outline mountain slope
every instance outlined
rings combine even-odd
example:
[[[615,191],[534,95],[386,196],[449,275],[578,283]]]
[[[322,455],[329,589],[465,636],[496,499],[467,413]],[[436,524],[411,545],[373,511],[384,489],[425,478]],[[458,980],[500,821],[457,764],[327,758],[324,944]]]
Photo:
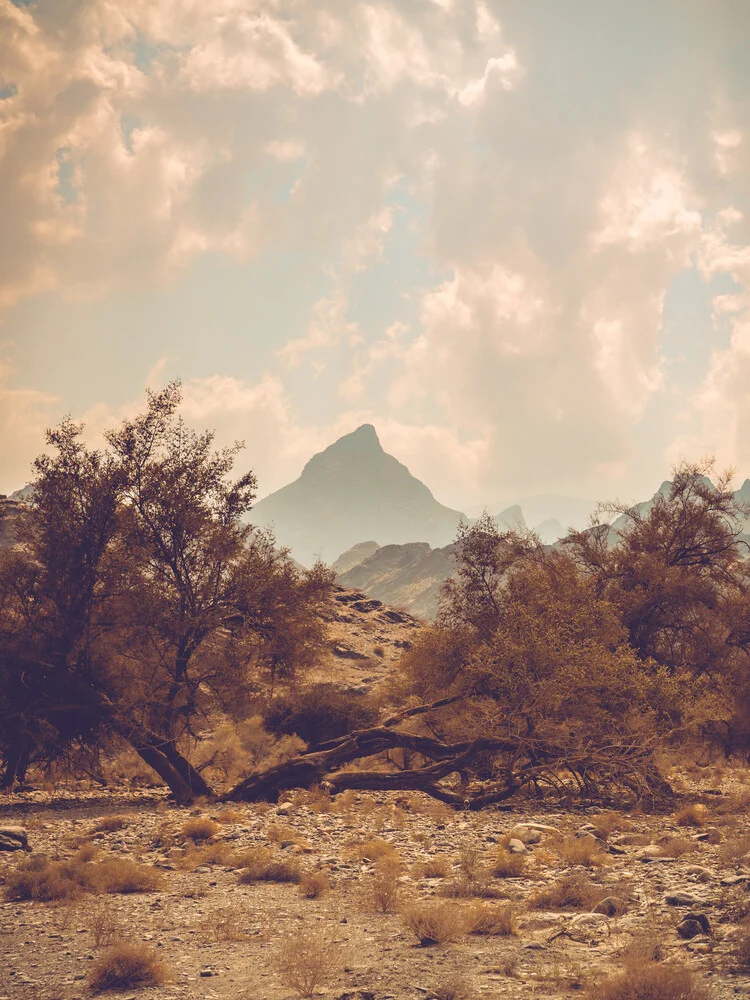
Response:
[[[462,514],[438,503],[428,488],[411,474],[405,466],[383,450],[374,427],[368,423],[340,439],[310,460],[297,480],[260,501],[252,511],[251,521],[258,526],[273,525],[278,543],[291,548],[293,556],[308,566],[318,557],[330,561],[363,539],[377,538],[382,543],[426,542],[433,546],[444,546],[454,539]]]
[[[425,543],[387,545],[377,549],[373,554],[354,567],[338,575],[338,582],[343,586],[360,590],[391,605],[405,609],[413,615],[426,619],[434,618],[437,611],[438,598],[441,585],[454,572],[455,566],[452,557],[453,545],[440,548],[432,548]]]

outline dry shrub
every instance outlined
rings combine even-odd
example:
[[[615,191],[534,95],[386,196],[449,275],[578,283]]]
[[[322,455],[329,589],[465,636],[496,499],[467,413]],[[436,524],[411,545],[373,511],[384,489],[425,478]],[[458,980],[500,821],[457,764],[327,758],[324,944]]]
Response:
[[[248,884],[260,881],[265,881],[283,883],[298,883],[302,877],[299,865],[295,862],[275,857],[269,849],[258,848],[249,851],[236,860],[238,865],[241,869],[238,879],[241,884]]]
[[[437,856],[417,863],[412,867],[412,874],[415,879],[428,878],[446,878],[450,873],[451,869],[451,865],[448,859],[443,856]]]
[[[708,994],[704,987],[696,983],[693,975],[689,969],[675,963],[646,962],[642,964],[630,963],[625,970],[599,983],[589,987],[586,994],[586,1000],[706,1000]]]
[[[91,971],[89,982],[92,992],[99,993],[108,990],[125,990],[137,987],[157,986],[167,981],[170,977],[169,969],[160,959],[153,949],[141,944],[121,943],[114,946],[97,961]]]
[[[229,808],[223,810],[216,815],[216,822],[225,825],[245,822],[247,818],[246,814],[234,808]]]
[[[337,978],[343,964],[340,947],[322,930],[301,930],[296,934],[282,939],[277,954],[276,963],[279,976],[284,985],[294,990],[303,997],[311,997],[316,989],[329,985]]]
[[[594,867],[599,867],[605,864],[607,859],[601,844],[597,839],[591,836],[577,837],[566,836],[553,845],[553,849],[561,860],[570,866],[577,865],[589,868]]]
[[[750,917],[750,894],[747,890],[745,884],[723,887],[718,904],[719,918],[722,923],[740,923]]]
[[[431,800],[424,806],[424,815],[437,825],[446,824],[455,818],[456,814],[444,803],[437,801]]]
[[[266,830],[266,835],[269,841],[279,844],[283,842],[288,842],[296,844],[301,844],[304,842],[302,836],[299,831],[288,825],[278,824],[270,824]]]
[[[649,834],[641,834],[636,833],[632,834],[628,834],[619,839],[618,843],[624,846],[641,846],[639,847],[650,846],[653,842],[653,837]]]
[[[481,853],[476,847],[470,846],[464,846],[459,851],[458,861],[461,872],[469,879],[474,879],[478,876],[481,860]]]
[[[589,910],[607,894],[601,886],[594,884],[584,873],[576,873],[559,879],[551,885],[539,890],[528,899],[528,906],[532,909],[542,910],[549,909],[578,909]]]
[[[391,859],[385,858],[378,862],[375,866],[370,883],[366,890],[366,902],[369,908],[382,913],[391,913],[395,911],[399,903],[400,891],[400,865]]]
[[[694,841],[685,837],[665,837],[659,841],[658,845],[660,849],[662,856],[667,857],[680,858],[690,853],[695,852],[698,848],[698,844]]]
[[[74,860],[77,862],[88,862],[94,860],[101,853],[99,849],[96,845],[89,843],[83,843],[80,847],[75,856]]]
[[[185,822],[181,828],[180,832],[183,839],[191,839],[194,841],[205,841],[218,834],[221,828],[219,824],[207,817],[196,817]]]
[[[398,861],[399,857],[399,853],[396,847],[392,844],[380,838],[375,838],[359,843],[349,845],[350,851],[350,856],[362,860],[374,861],[375,862],[386,858],[392,861]]]
[[[705,805],[701,804],[691,804],[675,812],[673,818],[677,825],[683,827],[687,826],[700,827],[704,826],[708,818],[708,811]]]
[[[491,871],[494,876],[500,878],[511,878],[520,877],[524,872],[526,864],[526,857],[521,854],[513,854],[501,846],[496,853],[491,866]]]
[[[86,922],[95,947],[108,946],[124,937],[121,926],[112,912],[110,904],[99,901],[86,907]]]
[[[721,864],[726,865],[734,864],[744,859],[750,852],[750,834],[743,834],[728,840],[721,846],[718,852],[718,859]]]
[[[121,893],[153,891],[162,885],[161,875],[153,868],[141,865],[129,860],[107,860],[97,864],[76,858],[63,862],[55,862],[39,856],[20,866],[6,878],[5,898],[10,901],[33,900],[43,902],[76,899],[86,892]]]
[[[619,812],[613,810],[609,810],[599,814],[592,818],[591,822],[597,834],[605,840],[614,833],[621,831],[632,829],[632,825],[630,821]]]
[[[508,936],[516,934],[516,908],[510,903],[500,905],[483,903],[474,903],[466,911],[467,928],[469,933],[480,935],[503,936]]]
[[[91,833],[102,832],[115,832],[121,830],[127,825],[128,819],[122,815],[110,815],[97,819],[91,829]]]
[[[303,875],[299,883],[299,890],[302,895],[309,899],[320,898],[330,887],[330,882],[328,877],[323,871],[312,871]]]
[[[213,844],[206,844],[199,847],[193,847],[186,850],[182,857],[177,859],[178,867],[191,871],[198,867],[205,865],[220,865],[232,868],[237,867],[235,851],[226,843],[221,841]]]
[[[468,899],[473,898],[496,899],[506,899],[507,895],[504,891],[484,881],[476,879],[469,879],[464,876],[443,883],[438,890],[438,895],[445,898],[459,898]]]
[[[151,866],[143,865],[127,859],[115,859],[102,862],[94,866],[94,889],[101,892],[126,894],[155,891],[163,886],[164,880],[162,874]]]
[[[207,939],[214,942],[234,942],[247,940],[249,936],[245,929],[247,923],[248,915],[244,907],[237,905],[231,905],[224,907],[218,908],[206,916],[201,926]]]
[[[422,947],[454,941],[467,932],[466,915],[461,909],[446,901],[417,902],[404,910],[402,915],[404,924],[417,938]]]
[[[472,1000],[476,995],[475,988],[469,979],[459,973],[453,973],[445,976],[433,986],[428,995],[428,1000]]]

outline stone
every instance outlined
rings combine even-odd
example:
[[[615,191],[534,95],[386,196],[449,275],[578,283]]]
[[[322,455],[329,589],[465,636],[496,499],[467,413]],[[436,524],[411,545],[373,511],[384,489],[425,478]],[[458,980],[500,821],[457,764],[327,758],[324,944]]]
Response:
[[[734,886],[745,883],[750,881],[750,874],[736,874],[738,875],[727,876],[720,881],[721,886]]]
[[[287,816],[293,811],[294,807],[293,802],[288,801],[278,805],[276,809],[277,815],[283,816]]]
[[[702,906],[707,905],[707,901],[688,892],[676,892],[665,896],[665,903],[670,906],[678,907],[687,906]]]
[[[0,827],[0,851],[10,851],[23,850],[29,852],[31,849],[28,843],[28,832],[24,827],[18,826],[4,825]]]
[[[708,918],[703,913],[689,912],[676,927],[677,932],[680,937],[688,940],[702,934],[711,934],[711,928]]]
[[[583,913],[575,916],[569,921],[566,930],[567,935],[574,940],[585,943],[597,940],[610,933],[608,917],[599,913]]]
[[[523,854],[527,853],[527,849],[524,843],[519,839],[515,838],[511,838],[508,843],[507,850],[508,848],[509,853],[516,854]]]
[[[592,913],[597,914],[602,914],[608,917],[615,917],[625,913],[628,909],[628,904],[626,900],[616,896],[608,896],[602,900],[593,907]]]

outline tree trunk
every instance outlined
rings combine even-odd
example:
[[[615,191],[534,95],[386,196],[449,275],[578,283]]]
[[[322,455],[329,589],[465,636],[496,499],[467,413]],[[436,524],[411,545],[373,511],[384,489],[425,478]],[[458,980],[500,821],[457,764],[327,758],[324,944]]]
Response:
[[[178,751],[174,741],[164,742],[161,749],[171,764],[191,790],[196,797],[215,798],[215,792],[202,776],[182,754]]]
[[[178,805],[191,805],[195,798],[195,794],[176,769],[170,762],[162,751],[152,746],[146,745],[136,740],[130,740],[131,745],[145,763],[154,770],[170,789]]]
[[[0,784],[0,788],[5,789],[9,789],[15,784],[21,784],[24,782],[30,756],[30,751],[27,745],[20,741],[12,747],[7,756],[6,765]]]

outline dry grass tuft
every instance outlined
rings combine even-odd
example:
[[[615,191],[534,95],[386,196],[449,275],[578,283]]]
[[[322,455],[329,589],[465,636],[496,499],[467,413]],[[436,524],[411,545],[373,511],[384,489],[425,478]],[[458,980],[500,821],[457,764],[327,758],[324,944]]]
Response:
[[[213,844],[205,844],[199,847],[189,847],[181,857],[177,859],[177,863],[180,868],[191,871],[200,866],[207,865],[220,865],[232,868],[237,866],[237,856],[235,852],[227,843],[219,841]]]
[[[365,899],[367,907],[381,913],[391,913],[395,911],[399,903],[400,895],[400,865],[391,859],[383,858],[375,866],[370,883],[365,892]]]
[[[286,883],[299,883],[302,875],[299,865],[295,862],[276,857],[270,850],[263,848],[257,848],[247,852],[237,859],[237,865],[242,869],[239,874],[238,879],[241,884],[249,884],[254,882],[263,881]]]
[[[402,917],[405,925],[417,938],[421,947],[451,942],[456,940],[467,932],[467,922],[466,915],[461,909],[446,901],[417,902],[403,911]]]
[[[528,899],[528,906],[532,909],[542,910],[571,909],[589,910],[607,894],[601,886],[594,884],[584,873],[576,873],[559,879],[554,883],[539,890]]]
[[[750,834],[742,834],[727,840],[719,849],[718,854],[718,859],[721,864],[726,865],[734,864],[743,860],[750,852]]]
[[[334,982],[339,974],[343,964],[340,947],[325,932],[318,930],[302,930],[296,934],[283,939],[279,947],[276,960],[277,970],[282,983],[304,997],[311,997],[318,988],[327,986]]]
[[[246,909],[238,905],[231,905],[224,907],[218,908],[205,917],[201,925],[204,934],[207,939],[214,942],[235,942],[248,940],[250,936],[246,931],[248,916]]]
[[[7,901],[22,901],[31,900],[45,902],[76,899],[86,892],[99,893],[127,893],[155,891],[163,885],[162,875],[154,869],[126,859],[114,859],[96,863],[75,858],[64,862],[55,862],[39,856],[20,866],[6,878],[5,897]]]
[[[680,858],[697,850],[699,845],[694,841],[686,837],[666,837],[658,842],[662,856],[667,857]]]
[[[110,903],[99,901],[86,907],[86,922],[95,947],[109,946],[125,937],[121,926],[112,912]]]
[[[568,865],[578,865],[589,868],[594,867],[600,867],[606,863],[607,857],[600,842],[592,836],[574,837],[567,836],[551,846],[560,859]]]
[[[415,879],[430,878],[446,878],[450,873],[452,867],[449,860],[443,856],[437,856],[414,864],[411,871],[412,875]]]
[[[198,817],[189,820],[184,823],[180,831],[183,839],[191,839],[196,842],[208,840],[219,833],[221,828],[219,824],[207,817]]]
[[[115,832],[121,830],[127,825],[128,819],[122,815],[110,815],[97,819],[91,829],[91,833],[102,832]]]
[[[234,808],[227,808],[218,813],[216,817],[216,822],[225,825],[246,822],[247,818],[246,814]]]
[[[472,1000],[477,995],[474,986],[468,978],[458,973],[447,975],[435,984],[428,995],[428,1000]]]
[[[591,821],[594,828],[598,835],[605,840],[615,832],[626,831],[632,829],[632,825],[630,821],[619,812],[612,810],[608,810],[593,817]]]
[[[171,977],[168,968],[159,958],[154,950],[142,944],[121,943],[114,946],[97,961],[91,971],[89,982],[92,992],[99,993],[109,990],[126,990],[138,987],[156,986],[164,983]]]
[[[399,857],[398,849],[392,844],[380,838],[375,838],[359,843],[350,845],[350,856],[356,859],[376,862],[384,859],[388,859],[394,862],[398,861]]]
[[[309,899],[313,899],[318,898],[327,892],[330,887],[330,882],[328,877],[323,871],[312,871],[303,875],[299,883],[299,890],[302,895]]]
[[[750,971],[750,927],[745,925],[740,927],[731,940],[731,956],[735,967],[737,971],[746,972]]]
[[[516,925],[517,911],[514,905],[509,903],[498,905],[477,902],[469,906],[466,911],[467,929],[470,934],[498,936],[509,936],[516,934]]]
[[[677,825],[683,827],[688,826],[700,828],[705,825],[708,819],[708,811],[706,806],[702,804],[691,804],[675,812],[673,818]]]
[[[641,965],[631,964],[623,971],[597,984],[590,986],[585,995],[587,1000],[707,1000],[708,994],[702,985],[697,984],[691,971],[683,966],[671,963],[647,962]]]
[[[459,878],[449,880],[442,884],[438,890],[438,895],[445,898],[464,899],[478,898],[491,899],[506,899],[508,895],[505,891],[482,880],[470,879],[463,876]]]
[[[491,866],[491,871],[494,876],[500,878],[514,878],[522,876],[526,866],[526,856],[519,854],[513,854],[501,846],[497,851]]]

